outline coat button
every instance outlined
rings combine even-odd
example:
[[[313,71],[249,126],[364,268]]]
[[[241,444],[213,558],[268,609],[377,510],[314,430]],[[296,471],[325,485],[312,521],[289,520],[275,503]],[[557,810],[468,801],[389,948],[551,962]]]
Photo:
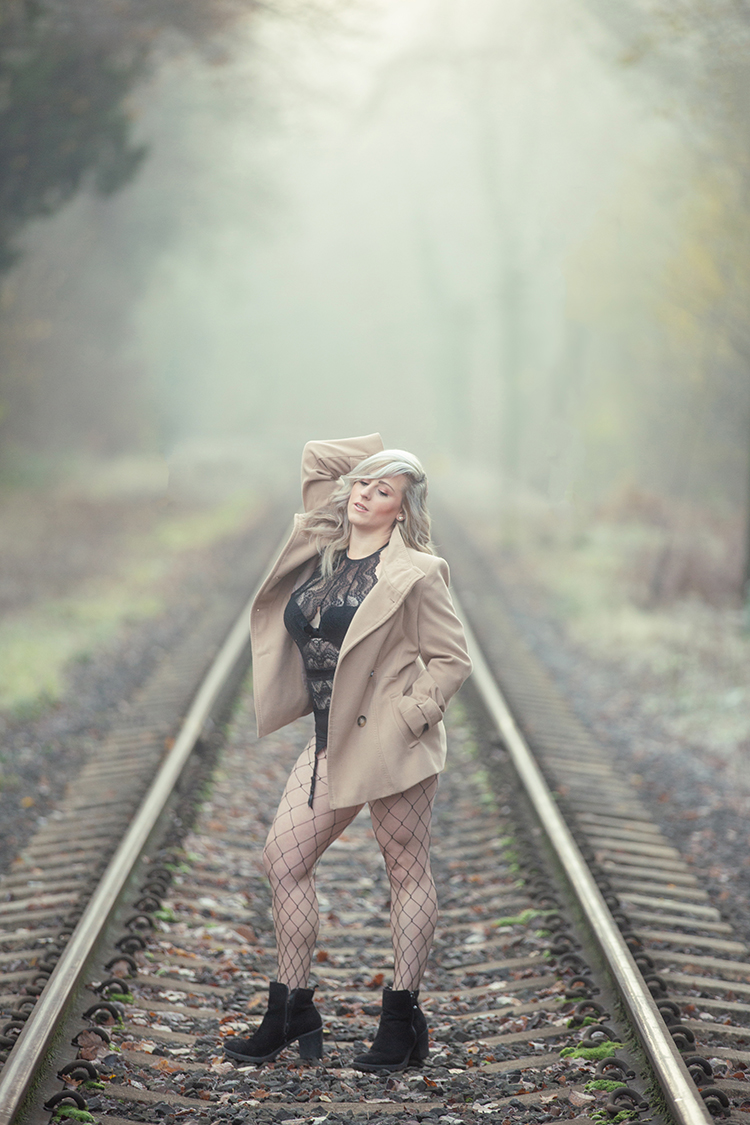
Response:
[[[363,727],[366,723],[367,719],[364,715],[360,715],[357,720],[357,724],[359,727]]]

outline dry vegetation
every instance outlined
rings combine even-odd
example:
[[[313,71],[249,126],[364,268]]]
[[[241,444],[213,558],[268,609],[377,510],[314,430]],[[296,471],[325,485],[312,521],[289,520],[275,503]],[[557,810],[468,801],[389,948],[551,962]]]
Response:
[[[622,692],[624,703],[652,716],[675,748],[691,745],[746,788],[750,735],[750,629],[738,592],[742,558],[740,529],[735,521],[721,521],[707,512],[670,509],[656,498],[631,489],[586,515],[525,504],[476,526],[509,589],[536,613],[553,617],[571,644],[608,678],[613,696]]]
[[[67,671],[74,665],[95,660],[98,651],[115,640],[123,628],[162,614],[179,573],[195,554],[242,528],[258,510],[257,496],[245,488],[221,499],[151,487],[141,488],[123,489],[122,474],[116,474],[107,488],[106,465],[92,474],[96,487],[74,478],[51,488],[22,488],[0,492],[0,609],[0,647],[4,653],[0,674],[0,713],[14,721],[37,713],[55,703],[65,691]]]

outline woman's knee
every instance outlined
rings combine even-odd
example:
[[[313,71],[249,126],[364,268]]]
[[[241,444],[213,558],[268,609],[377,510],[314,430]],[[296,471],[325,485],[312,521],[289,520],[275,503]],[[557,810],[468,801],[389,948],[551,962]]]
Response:
[[[272,883],[277,882],[289,875],[293,867],[298,866],[298,856],[286,855],[272,830],[265,844],[262,855],[263,866],[267,876]]]
[[[381,822],[374,825],[376,839],[388,871],[402,868],[408,870],[430,868],[429,850],[429,836],[422,833],[417,834],[409,824]]]
[[[302,883],[311,878],[315,864],[314,856],[309,856],[297,849],[291,852],[286,852],[280,848],[277,842],[270,839],[266,844],[263,853],[263,866],[272,888],[284,885],[291,887]]]
[[[417,855],[406,849],[383,849],[382,852],[388,877],[392,885],[420,887],[434,886],[428,852],[423,852]]]
[[[263,866],[267,877],[272,881],[275,866],[279,858],[279,848],[270,840],[265,843],[262,855]]]

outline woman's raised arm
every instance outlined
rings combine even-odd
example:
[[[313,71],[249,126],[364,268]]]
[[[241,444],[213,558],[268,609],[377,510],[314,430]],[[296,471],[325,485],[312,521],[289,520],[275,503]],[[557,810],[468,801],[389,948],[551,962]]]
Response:
[[[332,493],[339,478],[348,473],[360,462],[370,455],[382,451],[384,447],[380,434],[376,433],[366,436],[335,440],[308,442],[304,447],[302,461],[302,497],[305,511],[324,505]]]

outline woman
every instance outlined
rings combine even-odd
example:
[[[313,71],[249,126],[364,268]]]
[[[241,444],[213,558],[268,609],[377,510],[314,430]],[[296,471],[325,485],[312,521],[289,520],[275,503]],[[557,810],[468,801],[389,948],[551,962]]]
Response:
[[[278,958],[277,980],[270,984],[268,1009],[259,1028],[249,1039],[229,1038],[224,1046],[228,1057],[248,1063],[268,1062],[297,1039],[302,1058],[322,1057],[322,1022],[307,984],[320,921],[313,876],[317,860],[367,803],[390,881],[394,985],[385,989],[379,1029],[370,1051],[356,1058],[353,1066],[366,1071],[397,1071],[428,1057],[428,1025],[418,1005],[418,992],[437,920],[437,901],[429,863],[431,810],[447,751],[442,716],[448,701],[471,671],[464,636],[449,597],[447,564],[432,553],[425,473],[414,456],[397,450],[384,451],[379,434],[339,441],[311,442],[304,449],[302,471],[303,514],[296,516],[293,533],[254,602],[251,615],[255,704],[260,737],[313,710],[316,734],[293,767],[266,843],[263,862],[271,885]]]

